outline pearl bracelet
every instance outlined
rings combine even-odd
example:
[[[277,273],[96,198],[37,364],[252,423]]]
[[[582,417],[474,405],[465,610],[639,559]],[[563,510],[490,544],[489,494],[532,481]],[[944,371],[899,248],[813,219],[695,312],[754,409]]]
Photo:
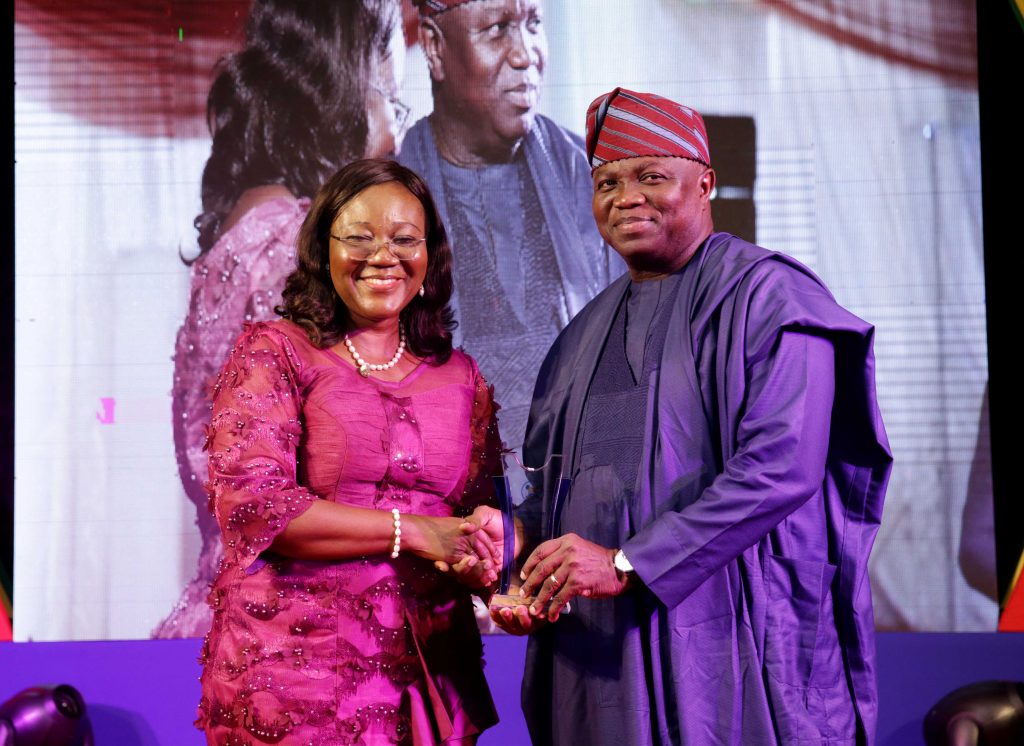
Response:
[[[400,552],[401,534],[401,519],[400,512],[397,508],[393,508],[392,511],[394,531],[393,544],[391,555],[391,559],[398,558]]]

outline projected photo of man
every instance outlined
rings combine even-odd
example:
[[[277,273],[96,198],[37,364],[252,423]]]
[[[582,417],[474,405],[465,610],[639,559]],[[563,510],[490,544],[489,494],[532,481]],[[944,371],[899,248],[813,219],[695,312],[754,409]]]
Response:
[[[456,340],[481,363],[502,406],[501,431],[506,444],[516,449],[522,441],[536,373],[547,348],[567,322],[623,269],[602,241],[590,213],[590,173],[581,138],[537,113],[548,50],[540,0],[413,0],[420,13],[420,41],[431,77],[434,112],[416,123],[405,138],[399,160],[428,181],[449,232],[454,259]]]

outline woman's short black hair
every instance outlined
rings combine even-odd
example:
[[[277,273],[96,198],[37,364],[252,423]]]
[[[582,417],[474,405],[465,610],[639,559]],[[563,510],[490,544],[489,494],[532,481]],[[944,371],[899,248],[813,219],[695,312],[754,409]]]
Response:
[[[321,348],[336,344],[346,332],[349,320],[348,310],[336,292],[330,273],[329,256],[331,227],[339,212],[361,192],[372,186],[394,182],[403,185],[422,205],[426,220],[426,243],[428,262],[423,296],[416,295],[401,314],[409,349],[420,357],[433,356],[436,364],[446,363],[452,351],[452,334],[455,324],[449,302],[452,292],[452,257],[444,228],[427,184],[415,172],[393,161],[384,159],[362,159],[345,166],[326,182],[317,194],[300,230],[297,241],[297,267],[287,279],[282,295],[283,303],[274,310],[303,328],[314,345]]]
[[[201,191],[203,211],[195,220],[201,254],[210,249],[218,237],[222,222],[246,189],[279,183],[297,196],[311,197],[329,175],[345,164],[364,155],[368,137],[367,106],[373,66],[387,57],[389,42],[399,20],[396,0],[254,0],[247,23],[244,49],[222,58],[208,96],[207,117],[213,140],[211,154],[204,168]]]

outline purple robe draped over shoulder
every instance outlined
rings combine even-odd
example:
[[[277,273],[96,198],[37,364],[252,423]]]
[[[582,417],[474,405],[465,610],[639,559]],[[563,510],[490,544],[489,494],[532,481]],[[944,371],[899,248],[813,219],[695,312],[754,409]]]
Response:
[[[874,394],[873,327],[840,307],[817,277],[796,261],[720,232],[710,236],[683,271],[659,366],[650,374],[643,453],[632,498],[619,506],[590,489],[572,489],[565,505],[552,504],[553,484],[540,485],[518,512],[534,542],[572,530],[565,518],[589,510],[595,530],[606,546],[622,546],[642,584],[611,600],[573,599],[573,612],[530,636],[522,702],[534,744],[872,744],[877,716],[873,624],[867,559],[878,527],[892,459]],[[630,281],[624,276],[586,306],[556,340],[538,377],[524,454],[528,464],[541,464],[552,453],[573,464],[587,391],[613,319]],[[834,352],[834,398],[823,470],[820,449],[799,442],[809,432],[793,413],[805,412],[828,423],[830,413],[801,405],[820,384],[782,340],[815,337],[806,349],[820,352],[825,338]]]

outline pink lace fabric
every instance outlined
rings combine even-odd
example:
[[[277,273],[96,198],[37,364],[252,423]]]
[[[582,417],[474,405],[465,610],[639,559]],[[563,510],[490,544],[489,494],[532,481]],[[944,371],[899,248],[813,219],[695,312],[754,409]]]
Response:
[[[194,504],[202,543],[196,571],[166,619],[155,628],[152,635],[159,638],[203,636],[210,628],[211,612],[205,601],[221,558],[220,532],[207,507],[208,498],[203,485],[207,477],[207,459],[203,448],[205,429],[210,423],[210,389],[244,323],[274,319],[273,307],[278,304],[285,280],[295,266],[295,240],[310,201],[276,198],[255,206],[191,266],[189,313],[178,333],[175,347],[172,398],[173,433],[179,474],[188,499]]]
[[[224,561],[209,598],[215,617],[203,651],[202,697],[197,725],[206,730],[209,744],[431,744],[476,734],[498,720],[482,670],[482,648],[469,591],[422,559],[403,552],[396,560],[385,554],[334,562],[295,560],[267,551],[277,534],[318,499],[383,510],[439,516],[466,514],[482,502],[494,503],[491,475],[499,468],[501,447],[492,395],[471,358],[457,350],[443,366],[421,365],[400,383],[361,377],[351,364],[331,351],[315,349],[297,326],[280,321],[249,326],[235,345],[215,387],[213,417],[208,433],[211,505],[223,535]]]

